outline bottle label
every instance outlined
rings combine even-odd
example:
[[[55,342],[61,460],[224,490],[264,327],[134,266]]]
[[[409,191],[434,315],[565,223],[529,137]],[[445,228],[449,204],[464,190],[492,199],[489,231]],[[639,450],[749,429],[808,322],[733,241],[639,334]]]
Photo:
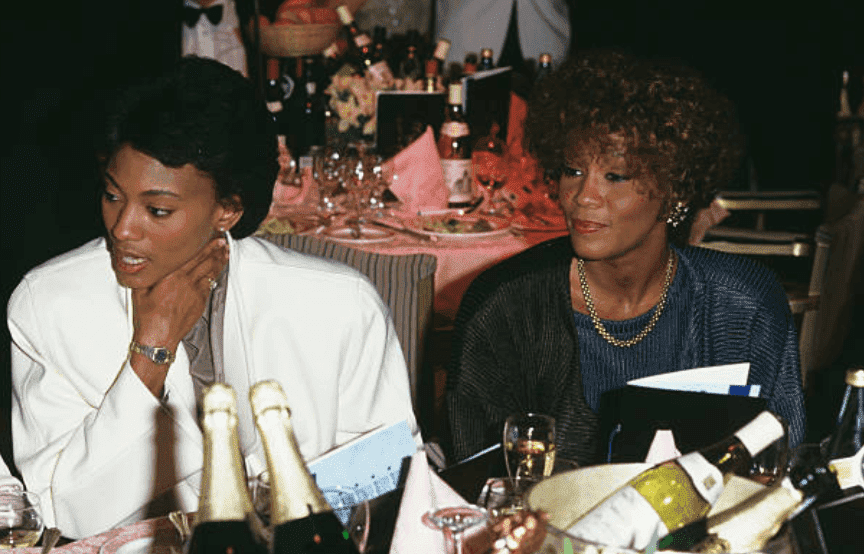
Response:
[[[646,499],[631,486],[625,486],[603,501],[575,523],[567,532],[577,537],[602,544],[626,548],[645,549],[653,537],[662,537],[668,534],[669,530]]]
[[[693,452],[680,457],[676,461],[689,476],[699,494],[709,503],[714,506],[724,487],[723,475],[718,468],[709,462],[698,452]]]
[[[442,124],[440,134],[442,135],[452,137],[458,137],[467,136],[471,133],[468,124],[464,122],[452,121],[447,121]]]
[[[473,185],[471,175],[471,159],[442,159],[441,163],[444,180],[449,192],[448,202],[453,203],[460,203],[473,201],[474,196]]]
[[[393,82],[394,78],[390,69],[386,62],[382,60],[372,65],[367,69],[373,81],[385,85]]]
[[[845,490],[853,487],[858,486],[864,489],[864,446],[858,452],[849,457],[834,459],[829,464],[829,469],[835,473],[840,487]]]

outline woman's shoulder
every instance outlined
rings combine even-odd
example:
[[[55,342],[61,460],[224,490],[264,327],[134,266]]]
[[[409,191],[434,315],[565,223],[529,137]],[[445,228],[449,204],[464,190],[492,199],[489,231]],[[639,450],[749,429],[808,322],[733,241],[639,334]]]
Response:
[[[570,265],[573,255],[572,247],[568,235],[540,243],[499,263],[484,271],[471,283],[460,304],[460,313],[464,317],[495,306],[511,313],[523,309],[533,313],[540,309],[539,305],[552,306],[561,302],[568,304],[565,300]]]
[[[110,258],[104,238],[97,238],[77,248],[50,259],[27,272],[10,297],[7,311],[13,318],[19,303],[27,301],[32,302],[47,310],[76,303],[81,303],[92,306],[104,298],[116,296],[119,287],[111,267]]]
[[[678,251],[680,257],[695,278],[697,284],[708,291],[717,291],[728,297],[733,296],[758,304],[765,304],[780,301],[786,304],[786,296],[774,272],[763,264],[743,256],[697,247],[688,247]]]

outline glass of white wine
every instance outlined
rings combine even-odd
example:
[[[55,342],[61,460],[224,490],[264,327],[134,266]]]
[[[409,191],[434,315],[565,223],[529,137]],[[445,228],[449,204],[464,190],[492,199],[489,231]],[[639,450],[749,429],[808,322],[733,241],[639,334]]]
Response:
[[[0,549],[24,548],[34,546],[38,541],[44,528],[44,524],[40,508],[39,498],[35,493],[18,490],[7,490],[0,491]]]
[[[514,497],[517,502],[532,485],[551,475],[555,464],[555,419],[549,416],[536,413],[522,413],[509,416],[504,425],[503,439],[508,475],[510,479]]]

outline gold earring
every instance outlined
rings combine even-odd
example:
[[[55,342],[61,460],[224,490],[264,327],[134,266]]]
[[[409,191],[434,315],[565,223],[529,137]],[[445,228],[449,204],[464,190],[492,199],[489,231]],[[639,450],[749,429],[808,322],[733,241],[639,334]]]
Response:
[[[665,221],[674,228],[678,227],[685,219],[689,210],[689,208],[684,202],[678,201],[671,210]]]

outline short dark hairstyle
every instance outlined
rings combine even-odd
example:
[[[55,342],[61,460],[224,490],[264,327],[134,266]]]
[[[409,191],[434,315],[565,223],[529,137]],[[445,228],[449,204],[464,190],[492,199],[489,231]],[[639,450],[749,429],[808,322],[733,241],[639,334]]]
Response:
[[[688,204],[690,217],[683,224],[669,231],[671,239],[682,244],[689,233],[693,214],[710,203],[717,191],[731,180],[739,168],[743,143],[738,128],[734,105],[725,97],[710,87],[705,79],[694,70],[678,62],[642,59],[617,50],[592,50],[568,59],[558,69],[538,83],[531,95],[526,122],[526,140],[544,168],[555,171],[564,162],[567,148],[572,147],[574,138],[590,137],[601,142],[612,133],[623,135],[635,170],[645,169],[655,177],[662,194]],[[668,204],[661,216],[665,216],[669,208]],[[610,144],[599,144],[604,149]]]
[[[273,120],[251,82],[234,70],[216,61],[195,57],[184,57],[167,73],[150,82],[138,84],[123,91],[108,110],[104,135],[99,146],[100,156],[106,165],[125,144],[172,168],[189,164],[210,175],[215,183],[217,199],[230,202],[235,196],[240,198],[244,213],[231,235],[240,239],[253,233],[268,212],[272,197],[272,189],[278,172],[277,145]]]

